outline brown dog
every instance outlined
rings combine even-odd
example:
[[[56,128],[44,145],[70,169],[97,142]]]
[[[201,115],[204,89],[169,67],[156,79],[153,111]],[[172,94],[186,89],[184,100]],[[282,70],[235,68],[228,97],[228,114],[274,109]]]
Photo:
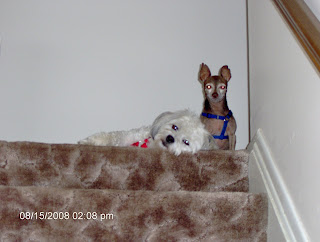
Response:
[[[226,97],[227,87],[228,83],[231,78],[231,74],[230,69],[226,65],[220,68],[219,75],[211,76],[210,70],[206,64],[202,63],[200,67],[199,74],[199,80],[202,84],[204,97],[203,110],[201,116],[201,120],[205,125],[206,129],[212,134],[219,149],[228,150],[228,149],[233,150],[235,149],[236,139],[235,133],[236,129],[236,122],[234,117],[231,111],[228,107]]]

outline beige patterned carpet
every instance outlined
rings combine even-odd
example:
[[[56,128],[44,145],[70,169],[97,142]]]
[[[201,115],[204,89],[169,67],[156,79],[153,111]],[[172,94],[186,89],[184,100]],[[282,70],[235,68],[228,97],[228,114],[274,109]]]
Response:
[[[177,157],[163,150],[126,147],[105,147],[64,144],[49,144],[26,142],[10,142],[0,141],[0,241],[266,241],[267,217],[267,197],[263,194],[248,194],[248,155],[245,150],[235,151],[202,151],[196,154],[182,154]]]

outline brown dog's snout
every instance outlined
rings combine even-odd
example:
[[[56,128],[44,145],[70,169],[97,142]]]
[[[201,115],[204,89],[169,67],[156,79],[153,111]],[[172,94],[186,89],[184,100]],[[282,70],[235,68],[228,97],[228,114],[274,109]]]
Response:
[[[217,92],[214,92],[212,95],[213,98],[217,98],[219,96]]]

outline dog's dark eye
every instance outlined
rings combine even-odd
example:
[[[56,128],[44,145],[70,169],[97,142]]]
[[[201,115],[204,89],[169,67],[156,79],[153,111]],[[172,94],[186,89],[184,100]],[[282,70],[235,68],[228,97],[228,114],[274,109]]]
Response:
[[[189,141],[187,140],[183,140],[184,144],[188,146],[189,146]]]
[[[176,125],[172,125],[172,129],[176,131],[178,130],[178,127]]]
[[[224,89],[226,88],[226,86],[222,86],[219,88]]]
[[[210,85],[206,85],[207,90],[208,89],[211,89],[213,87]]]

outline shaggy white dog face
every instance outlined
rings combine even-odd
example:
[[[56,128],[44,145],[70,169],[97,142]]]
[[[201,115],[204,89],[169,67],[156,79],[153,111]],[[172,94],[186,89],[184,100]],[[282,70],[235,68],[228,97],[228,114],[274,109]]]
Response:
[[[215,144],[210,134],[204,127],[199,118],[199,117],[187,110],[183,110],[176,112],[166,112],[160,115],[154,122],[151,127],[151,136],[154,140],[154,144],[159,147],[167,148],[169,152],[179,155],[182,152],[190,152],[194,153],[201,149],[213,149]]]

